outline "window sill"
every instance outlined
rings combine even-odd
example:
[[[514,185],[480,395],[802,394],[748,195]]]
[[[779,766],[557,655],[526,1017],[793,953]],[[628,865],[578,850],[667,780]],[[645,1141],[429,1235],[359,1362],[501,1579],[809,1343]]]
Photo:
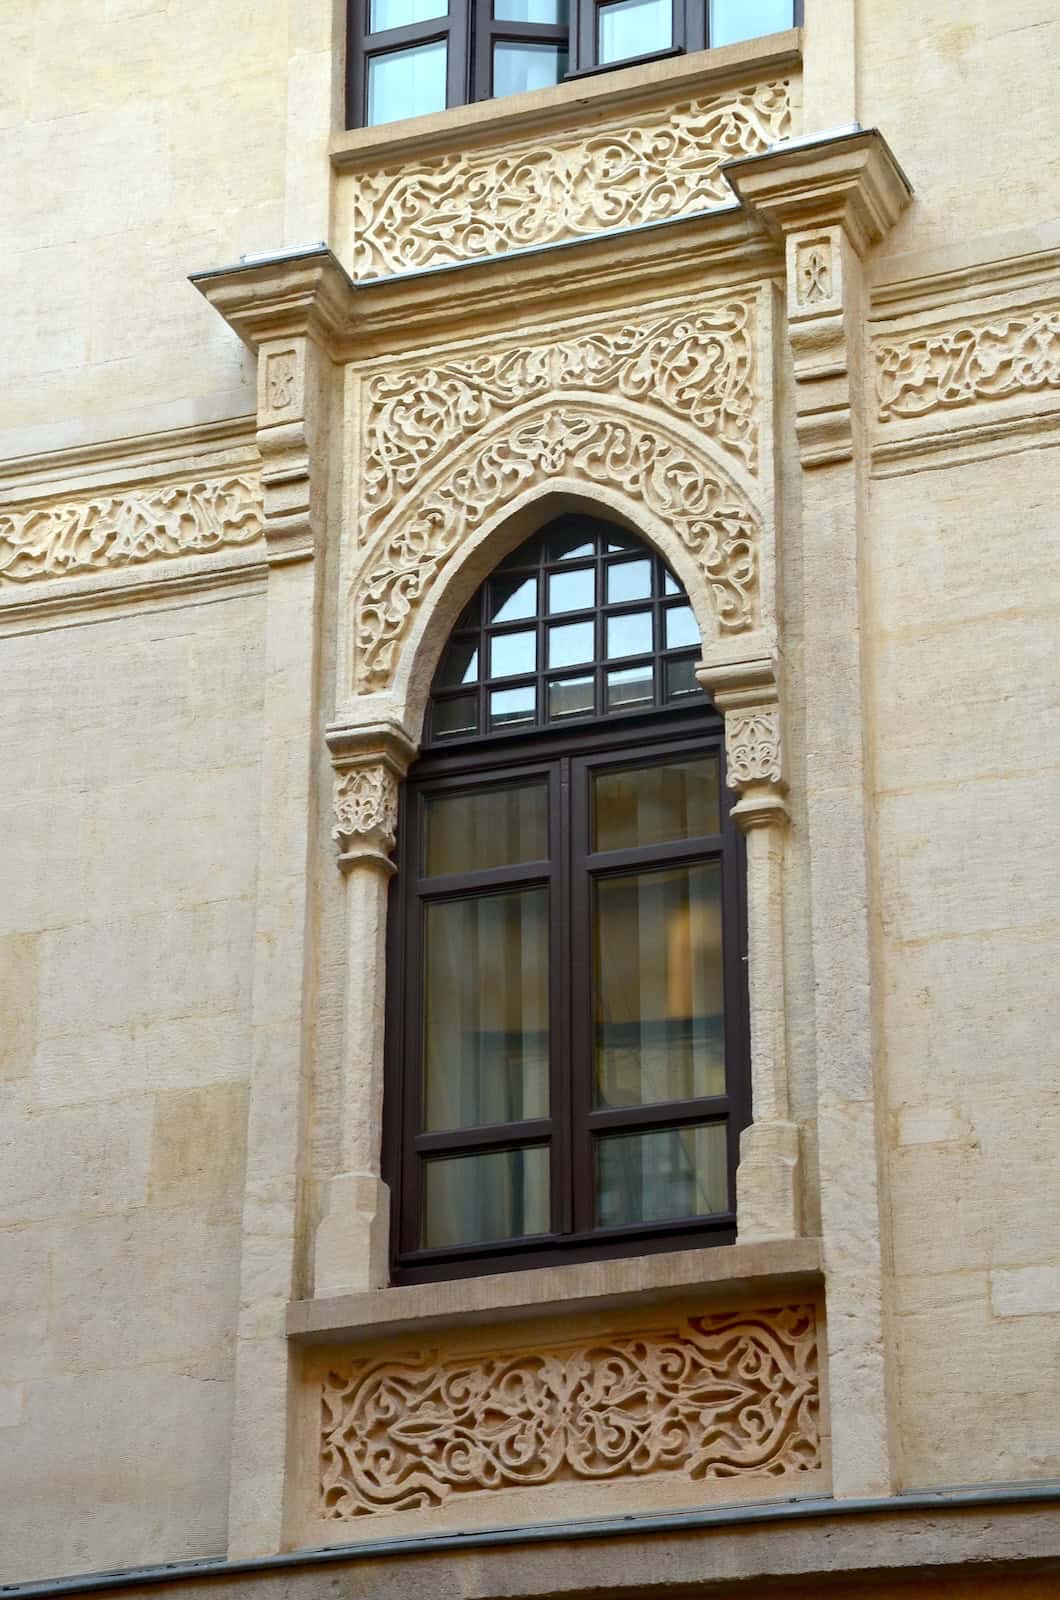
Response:
[[[335,171],[358,170],[402,161],[412,156],[467,150],[502,138],[507,141],[548,128],[562,128],[613,110],[626,102],[641,102],[716,90],[729,85],[755,81],[776,72],[798,67],[801,60],[801,30],[793,29],[736,44],[598,73],[550,88],[448,109],[443,112],[340,133],[331,141],[330,156]]]
[[[821,1244],[818,1238],[792,1238],[578,1264],[369,1291],[290,1303],[287,1316],[287,1337],[300,1344],[347,1343],[457,1325],[463,1326],[610,1311],[648,1300],[655,1306],[694,1295],[705,1307],[714,1302],[728,1307],[751,1299],[817,1289],[822,1281]]]

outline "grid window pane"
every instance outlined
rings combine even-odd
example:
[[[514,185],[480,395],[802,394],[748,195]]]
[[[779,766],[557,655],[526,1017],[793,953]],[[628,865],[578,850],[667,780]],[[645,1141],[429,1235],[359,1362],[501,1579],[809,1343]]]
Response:
[[[651,594],[651,576],[652,564],[649,559],[609,564],[607,571],[607,602],[612,603],[649,598]]]
[[[665,647],[671,649],[686,646],[700,646],[700,637],[694,614],[690,606],[686,605],[669,607],[665,612]]]
[[[548,583],[548,603],[550,613],[589,609],[595,605],[595,569],[590,567],[551,574]]]
[[[493,48],[493,95],[498,98],[517,93],[554,86],[562,80],[568,68],[568,51],[562,46],[545,43],[498,41]]]
[[[727,1147],[725,1128],[719,1124],[702,1124],[678,1129],[666,1129],[643,1133],[601,1136],[594,1141],[597,1225],[604,1227],[646,1223],[716,1214],[728,1210]]]
[[[537,608],[537,577],[495,579],[491,580],[489,591],[490,602],[489,621],[499,623],[521,620],[535,616]]]
[[[685,838],[714,835],[720,831],[718,764],[713,757],[705,756],[595,774],[593,781],[593,817],[594,849],[601,851],[639,847]]]
[[[427,1248],[441,1248],[548,1233],[550,1222],[549,1189],[549,1153],[546,1146],[533,1147],[454,1158],[434,1158],[425,1162],[425,1209],[421,1243]]]
[[[370,32],[375,33],[430,20],[448,15],[448,0],[370,0]]]
[[[599,60],[602,64],[652,53],[669,48],[673,43],[672,20],[672,0],[612,0],[598,7]]]
[[[534,722],[536,710],[536,690],[532,684],[510,689],[494,691],[490,693],[490,725],[494,729],[512,725]]]
[[[553,680],[549,685],[549,717],[553,720],[561,720],[566,717],[589,714],[594,710],[594,676],[589,674]]]
[[[464,695],[451,698],[436,700],[433,706],[431,724],[433,737],[450,737],[457,734],[478,731],[478,695]]]
[[[383,53],[369,57],[367,124],[374,126],[403,118],[444,110],[446,106],[447,44],[443,39],[431,43]]]
[[[430,904],[425,911],[424,1072],[425,1127],[434,1130],[483,1126],[548,1115],[548,910],[546,889],[540,888],[514,893],[487,894]]]
[[[790,29],[794,24],[794,9],[792,0],[711,0],[709,44],[715,46],[756,38],[770,33]]]
[[[594,885],[594,993],[595,1043],[594,1096],[597,1106],[613,1108],[718,1095],[725,1093],[723,1005],[721,874],[716,861],[689,866],[602,878]]]
[[[531,630],[492,635],[490,642],[490,676],[495,678],[519,675],[534,672],[537,664],[536,631]]]
[[[654,672],[651,663],[640,666],[610,671],[607,675],[607,710],[621,710],[637,705],[652,703],[654,696]]]
[[[476,682],[478,677],[478,636],[470,639],[453,639],[447,648],[438,671],[436,682],[440,685],[447,687]]]
[[[688,657],[667,662],[665,667],[667,699],[672,700],[682,698],[688,695],[702,692],[695,674],[696,658]]]
[[[566,0],[494,0],[493,14],[496,21],[526,22],[567,26],[569,18],[569,6]]]
[[[649,611],[607,617],[607,659],[650,653],[653,646],[652,617]]]
[[[591,621],[557,625],[549,628],[548,667],[553,668],[579,664],[593,659],[595,627]]]
[[[454,874],[543,859],[548,856],[548,790],[543,780],[511,787],[492,787],[473,792],[428,795],[425,806],[425,869],[428,875]]]

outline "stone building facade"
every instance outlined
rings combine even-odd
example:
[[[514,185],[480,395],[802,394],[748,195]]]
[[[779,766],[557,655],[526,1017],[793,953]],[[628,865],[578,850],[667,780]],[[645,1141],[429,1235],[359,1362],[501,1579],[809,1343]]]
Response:
[[[346,128],[347,15],[341,0],[43,0],[5,13],[6,367],[0,471],[2,739],[0,1350],[1,1577],[39,1592],[95,1592],[503,1596],[815,1593],[1055,1593],[1059,1546],[1056,954],[1056,447],[1060,437],[1060,186],[1047,134],[1060,22],[1052,2],[805,0],[798,27],[372,127]],[[703,717],[713,704],[741,863],[750,1093],[727,1235],[418,1280],[398,1267],[384,1129],[386,998],[402,1014],[394,928],[402,787],[418,765],[432,683],[449,635],[496,566],[561,517],[591,518],[643,542],[693,608]]]

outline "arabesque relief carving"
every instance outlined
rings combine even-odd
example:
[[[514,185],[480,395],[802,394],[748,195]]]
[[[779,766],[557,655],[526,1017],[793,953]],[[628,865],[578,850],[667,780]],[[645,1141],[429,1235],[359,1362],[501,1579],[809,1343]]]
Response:
[[[424,159],[400,167],[358,172],[353,223],[353,274],[359,280],[472,259],[691,214],[730,204],[733,197],[720,170],[724,162],[763,151],[792,132],[788,81],[776,81],[708,97],[703,96],[640,116],[634,124],[616,117],[587,131],[558,134],[547,143],[527,142]]]
[[[568,473],[589,483],[618,487],[666,521],[700,567],[714,599],[719,628],[734,633],[753,626],[755,604],[757,517],[743,493],[680,443],[651,427],[578,408],[559,405],[529,418],[509,432],[488,438],[470,459],[465,456],[419,500],[408,504],[378,547],[354,593],[356,684],[361,692],[385,687],[393,672],[400,643],[414,614],[447,558],[481,522],[529,485]]]
[[[361,1361],[343,1373],[330,1373],[323,1386],[320,1455],[321,1514],[328,1519],[358,1518],[380,1512],[432,1508],[469,1495],[554,1483],[669,1474],[688,1482],[758,1475],[777,1479],[821,1466],[817,1345],[814,1309],[801,1306],[758,1312],[691,1317],[669,1330],[630,1334],[536,1350],[442,1359],[429,1350],[406,1358]]]
[[[385,851],[391,850],[396,840],[398,805],[398,782],[394,773],[384,764],[371,764],[337,774],[334,790],[334,810],[336,821],[332,831],[332,838],[345,848],[358,838],[372,838]]]
[[[526,399],[578,389],[617,393],[636,401],[654,401],[703,430],[753,472],[757,464],[758,441],[755,375],[753,302],[732,300],[625,323],[614,329],[586,331],[553,343],[454,357],[421,369],[392,369],[372,375],[365,383],[364,459],[360,538],[364,543],[399,498],[414,487],[424,468],[459,441]]]
[[[71,576],[218,549],[225,545],[244,545],[262,536],[261,488],[255,477],[227,476],[16,511],[0,511],[0,583],[20,583],[47,577]]]
[[[1060,387],[1060,309],[1001,314],[981,323],[970,323],[942,333],[926,334],[876,345],[878,413],[882,422],[920,417],[933,411]]]
[[[777,706],[726,711],[725,719],[727,784],[734,789],[757,783],[780,783],[782,778],[780,713]]]

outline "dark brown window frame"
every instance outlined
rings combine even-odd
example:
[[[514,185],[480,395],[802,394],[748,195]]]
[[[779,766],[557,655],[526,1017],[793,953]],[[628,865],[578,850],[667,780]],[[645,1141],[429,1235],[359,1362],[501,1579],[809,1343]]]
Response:
[[[750,1118],[743,841],[732,820],[723,778],[724,744],[722,720],[703,705],[581,724],[439,748],[419,759],[402,788],[397,872],[390,891],[384,1162],[392,1197],[392,1278],[395,1283],[419,1282],[706,1245],[731,1244],[735,1239],[735,1179],[739,1134]],[[593,876],[717,859],[722,875],[724,1025],[727,1093],[724,1097],[593,1111],[589,1106],[591,1049],[589,904]],[[422,966],[418,939],[425,900],[546,883],[550,883],[550,1117],[500,1127],[425,1134],[418,1131],[422,1073]],[[589,1146],[593,1131],[676,1126],[724,1118],[727,1131],[729,1210],[723,1215],[599,1230],[585,1226],[592,1206]],[[437,1251],[419,1248],[422,1155],[447,1150],[469,1153],[547,1138],[551,1143],[553,1234]],[[528,777],[547,770],[559,829],[548,860],[429,882],[419,877],[423,800],[431,792]],[[598,765],[639,766],[655,758],[716,751],[721,773],[722,832],[716,836],[594,855],[588,851],[588,772]],[[585,775],[569,808],[556,791],[577,772]]]
[[[492,0],[450,0],[450,11],[444,16],[375,34],[368,32],[370,0],[347,0],[347,126],[356,128],[367,125],[367,63],[371,56],[390,50],[447,38],[449,46],[447,69],[447,109],[492,98],[493,43],[497,42],[566,44],[569,52],[568,70],[561,82],[648,63],[709,48],[709,0],[673,0],[672,44],[665,49],[602,64],[598,60],[598,13],[603,0],[571,0],[570,26],[494,20]],[[802,0],[792,0],[792,28],[802,24]]]

